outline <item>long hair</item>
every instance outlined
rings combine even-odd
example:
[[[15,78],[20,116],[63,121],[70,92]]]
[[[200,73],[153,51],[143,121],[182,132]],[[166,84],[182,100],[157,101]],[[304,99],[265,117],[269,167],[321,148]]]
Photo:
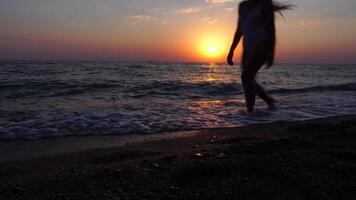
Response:
[[[282,12],[282,11],[289,10],[294,10],[292,9],[296,6],[292,4],[288,4],[279,2],[272,0],[264,0],[268,2],[267,3],[272,5],[273,11],[279,13],[284,19],[284,16]]]

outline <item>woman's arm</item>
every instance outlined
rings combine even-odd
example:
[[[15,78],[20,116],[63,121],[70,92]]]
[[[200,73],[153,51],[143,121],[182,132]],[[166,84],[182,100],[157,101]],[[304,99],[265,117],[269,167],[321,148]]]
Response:
[[[233,59],[234,53],[235,50],[238,45],[239,42],[242,36],[241,32],[239,28],[237,28],[234,38],[233,42],[230,49],[227,60],[228,64],[232,66],[233,65],[234,65]]]
[[[243,7],[243,3],[245,2],[242,2],[239,6],[239,17],[238,21],[237,30],[236,30],[232,44],[227,58],[227,63],[232,66],[234,64],[233,60],[234,52],[240,41],[242,36],[241,27],[241,14]]]

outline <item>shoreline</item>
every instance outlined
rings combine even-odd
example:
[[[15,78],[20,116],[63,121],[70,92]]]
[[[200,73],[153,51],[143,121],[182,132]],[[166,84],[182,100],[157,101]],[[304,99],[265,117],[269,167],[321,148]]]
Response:
[[[127,145],[158,140],[170,139],[184,137],[189,137],[198,134],[199,131],[181,131],[177,132],[169,132],[157,134],[148,134],[146,135],[142,134],[120,135],[105,135],[83,136],[70,136],[58,138],[31,140],[5,141],[0,141],[0,162],[1,163],[23,161],[37,159],[65,154],[74,153],[91,150],[100,149],[105,149],[119,147],[123,147]]]
[[[54,139],[43,142],[43,147],[56,149],[56,143],[68,148],[72,146],[72,152],[63,153],[37,158],[0,163],[0,199],[36,199],[40,200],[55,199],[84,199],[182,199],[262,199],[353,199],[356,194],[356,115],[350,115],[313,120],[251,125],[237,128],[205,130],[193,132],[187,132],[164,138],[152,138],[145,140],[138,140],[118,146],[120,139],[88,137],[83,145],[90,148],[84,149],[77,143],[69,143],[73,138]],[[28,149],[36,146],[40,141],[30,141],[25,145]],[[1,158],[8,148],[1,143]],[[89,146],[96,143],[98,146]]]
[[[239,127],[225,128],[218,128],[198,130],[193,130],[170,132],[166,132],[155,134],[141,134],[119,135],[68,136],[66,137],[32,140],[0,141],[0,164],[2,163],[22,161],[38,159],[66,154],[98,149],[107,149],[119,147],[124,147],[130,145],[137,145],[141,143],[166,140],[172,140],[182,138],[189,138],[202,137],[212,135],[226,135],[226,133],[236,132],[234,137],[254,137],[262,139],[267,139],[290,136],[291,135],[272,134],[270,133],[266,135],[260,134],[256,134],[256,132],[248,133],[243,129],[251,129],[262,126],[285,126],[289,124],[308,123],[313,123],[321,121],[335,119],[340,120],[356,118],[356,115],[346,115],[342,116],[338,116],[307,120],[293,121],[286,121],[267,123],[263,123],[251,124]]]

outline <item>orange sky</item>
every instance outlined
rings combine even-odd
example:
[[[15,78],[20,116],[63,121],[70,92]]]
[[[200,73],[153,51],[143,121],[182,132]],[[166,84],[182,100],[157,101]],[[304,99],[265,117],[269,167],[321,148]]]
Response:
[[[80,0],[75,1],[65,0],[56,2],[41,0],[36,0],[27,3],[20,0],[13,0],[9,2],[0,2],[0,59],[47,59],[70,60],[106,60],[139,61],[155,60],[160,61],[175,61],[224,62],[236,27],[238,0],[183,0],[179,1],[167,0],[122,0],[118,1],[104,0],[99,2]],[[285,22],[281,17],[277,17],[278,40],[277,53],[277,62],[318,63],[356,63],[356,16],[354,12],[356,5],[355,0],[340,0],[338,4],[330,0],[323,0],[321,4],[319,0],[288,1],[297,5],[296,10],[285,12]],[[241,46],[236,57],[237,61],[241,52]]]

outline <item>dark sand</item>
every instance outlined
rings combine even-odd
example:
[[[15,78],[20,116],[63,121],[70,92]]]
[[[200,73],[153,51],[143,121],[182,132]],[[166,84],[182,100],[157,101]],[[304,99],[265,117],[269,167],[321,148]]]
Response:
[[[123,138],[114,136],[77,138],[73,137],[50,140],[34,141],[0,142],[0,200],[15,199],[86,199],[231,199],[356,199],[356,116],[344,116],[303,122],[275,123],[237,128],[175,133],[170,135]]]

